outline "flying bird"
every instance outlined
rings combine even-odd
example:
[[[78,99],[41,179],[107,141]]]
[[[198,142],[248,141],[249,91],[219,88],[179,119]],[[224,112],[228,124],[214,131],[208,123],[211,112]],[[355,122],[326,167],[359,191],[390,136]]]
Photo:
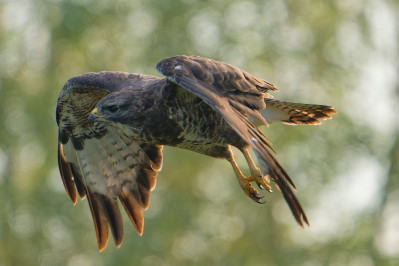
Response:
[[[155,68],[166,77],[160,78],[148,75],[119,72],[88,73],[71,78],[64,86],[57,101],[56,120],[59,128],[58,137],[58,164],[63,183],[70,199],[75,204],[79,195],[82,199],[87,197],[93,219],[100,252],[107,246],[109,226],[117,247],[121,246],[123,235],[123,223],[117,200],[121,202],[138,234],[142,235],[144,226],[143,211],[149,207],[150,192],[156,186],[156,177],[162,166],[162,145],[178,147],[216,158],[225,159],[230,163],[240,186],[247,196],[257,203],[262,202],[258,191],[253,185],[271,192],[271,180],[282,193],[298,224],[302,226],[309,223],[304,211],[293,192],[295,185],[277,160],[270,142],[258,128],[276,121],[290,125],[319,124],[321,120],[330,118],[336,111],[332,106],[296,103],[273,99],[270,93],[277,90],[272,84],[229,64],[196,56],[176,56],[161,60]],[[233,146],[242,152],[250,170],[250,176],[244,176],[234,158]],[[251,157],[251,149],[257,158],[257,165]]]

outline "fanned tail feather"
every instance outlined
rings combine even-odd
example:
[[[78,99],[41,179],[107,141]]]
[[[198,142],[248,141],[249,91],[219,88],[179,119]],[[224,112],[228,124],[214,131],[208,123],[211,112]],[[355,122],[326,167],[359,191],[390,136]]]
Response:
[[[299,125],[303,124],[314,125],[320,124],[322,122],[319,120],[331,119],[332,114],[336,113],[334,107],[324,105],[306,104],[285,101],[267,98],[265,100],[266,105],[266,109],[261,110],[262,115],[266,120],[269,124],[275,121],[280,121],[283,123],[291,125]]]

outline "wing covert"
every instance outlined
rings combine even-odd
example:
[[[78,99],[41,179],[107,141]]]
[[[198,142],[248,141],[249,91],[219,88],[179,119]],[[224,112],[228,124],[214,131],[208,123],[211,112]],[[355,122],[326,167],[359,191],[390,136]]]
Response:
[[[157,70],[173,82],[181,85],[193,93],[200,97],[197,93],[203,93],[198,90],[189,88],[188,85],[193,86],[202,87],[207,90],[216,95],[227,100],[229,104],[241,112],[249,115],[266,125],[267,123],[260,113],[260,110],[266,107],[264,99],[273,97],[268,92],[277,90],[272,84],[232,65],[214,60],[195,56],[176,56],[161,60],[156,66]],[[187,86],[183,86],[184,82]]]

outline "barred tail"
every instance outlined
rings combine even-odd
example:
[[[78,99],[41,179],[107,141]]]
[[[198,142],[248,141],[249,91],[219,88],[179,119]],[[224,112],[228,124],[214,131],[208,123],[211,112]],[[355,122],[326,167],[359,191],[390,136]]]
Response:
[[[261,114],[266,120],[269,124],[275,121],[279,121],[285,124],[294,125],[308,124],[313,125],[319,124],[322,122],[319,120],[331,119],[331,115],[337,112],[332,106],[320,105],[308,104],[304,104],[300,103],[290,102],[266,98],[265,101],[266,105],[266,109],[261,110]]]

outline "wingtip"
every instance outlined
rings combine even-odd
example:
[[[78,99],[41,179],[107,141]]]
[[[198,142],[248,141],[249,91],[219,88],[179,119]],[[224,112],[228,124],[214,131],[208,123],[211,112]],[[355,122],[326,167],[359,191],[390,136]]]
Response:
[[[97,197],[96,194],[91,191],[90,188],[87,188],[87,196],[94,224],[99,252],[103,251],[107,245],[108,239],[108,221],[106,211],[100,197]]]
[[[116,198],[112,198],[108,193],[106,196],[103,196],[104,206],[107,213],[108,225],[109,223],[116,247],[118,247],[122,244],[124,231],[124,228],[122,216],[118,206]]]
[[[70,198],[73,204],[73,206],[76,206],[77,202],[77,198],[75,199]]]
[[[107,245],[107,243],[106,241],[104,245],[104,243],[100,243],[100,241],[98,241],[98,245],[99,253],[102,253],[105,249]]]
[[[310,227],[310,222],[309,224],[308,220],[305,220],[306,225],[309,227]]]
[[[121,193],[119,194],[119,198],[127,213],[131,222],[139,235],[141,236],[143,234],[144,222],[143,214],[141,206],[131,193],[129,193],[123,186]]]
[[[305,225],[307,225],[307,227],[310,227],[310,225],[307,218],[305,214],[302,214],[297,220],[298,224],[304,229],[305,229]]]
[[[137,230],[138,235],[141,237],[143,234],[143,227],[139,230]]]
[[[68,197],[72,202],[72,203],[74,207],[77,203],[77,195],[75,194],[70,194],[67,190],[66,192]]]
[[[122,241],[118,242],[119,243],[115,242],[115,245],[117,249],[120,248],[121,244],[122,246]]]
[[[304,229],[306,224],[309,228],[310,226],[310,224],[306,215],[302,207],[295,197],[294,197],[292,202],[288,202],[289,208],[290,206],[291,211],[295,218],[295,219],[300,226]],[[286,196],[285,194],[284,196]],[[286,199],[287,201],[287,198]]]
[[[142,220],[143,221],[139,221],[135,224],[133,224],[139,236],[142,236],[143,235],[144,225],[144,221]]]

